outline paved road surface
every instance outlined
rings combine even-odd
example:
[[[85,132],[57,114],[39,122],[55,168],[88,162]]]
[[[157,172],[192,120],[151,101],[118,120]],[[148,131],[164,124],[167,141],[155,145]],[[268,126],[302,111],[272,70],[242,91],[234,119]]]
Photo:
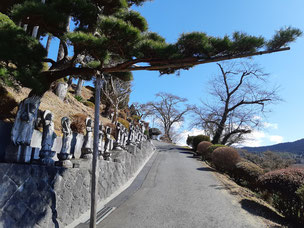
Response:
[[[96,227],[103,228],[143,228],[147,227],[156,228],[205,228],[214,227],[218,228],[259,227],[266,227],[262,222],[245,211],[240,206],[216,178],[207,168],[202,168],[201,163],[193,158],[186,150],[173,145],[158,142],[154,142],[158,150],[153,163],[140,188],[100,223]]]

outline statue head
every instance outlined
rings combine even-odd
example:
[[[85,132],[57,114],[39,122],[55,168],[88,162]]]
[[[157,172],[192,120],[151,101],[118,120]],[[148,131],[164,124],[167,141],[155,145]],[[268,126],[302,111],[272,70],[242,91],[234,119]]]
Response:
[[[16,145],[30,145],[32,136],[36,122],[38,109],[40,104],[40,101],[41,97],[35,96],[33,97],[27,98],[20,103],[19,106],[17,114],[11,134],[11,138],[12,142]]]
[[[111,128],[108,126],[106,126],[106,134],[111,134]]]
[[[86,125],[87,131],[92,131],[92,123],[93,125],[92,119],[88,117],[87,119],[86,117]]]
[[[53,115],[49,110],[45,110],[43,116],[44,124],[46,125],[50,125],[53,121]]]
[[[38,97],[32,97],[25,100],[24,101],[20,111],[20,117],[21,121],[29,122],[33,121],[36,117],[38,108],[40,103],[40,98]]]
[[[68,117],[64,117],[61,119],[62,131],[62,132],[66,134],[70,134],[71,132],[70,125],[70,121]]]

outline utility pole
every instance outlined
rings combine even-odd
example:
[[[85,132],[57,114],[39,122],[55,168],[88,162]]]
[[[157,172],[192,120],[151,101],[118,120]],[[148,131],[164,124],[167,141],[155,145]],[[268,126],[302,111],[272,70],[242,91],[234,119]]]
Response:
[[[101,81],[101,74],[98,73],[96,78],[95,93],[95,107],[94,128],[94,132],[93,151],[92,168],[91,189],[91,203],[90,224],[90,228],[96,228],[97,198],[97,191],[98,171],[98,153],[99,125],[100,105],[100,101]]]

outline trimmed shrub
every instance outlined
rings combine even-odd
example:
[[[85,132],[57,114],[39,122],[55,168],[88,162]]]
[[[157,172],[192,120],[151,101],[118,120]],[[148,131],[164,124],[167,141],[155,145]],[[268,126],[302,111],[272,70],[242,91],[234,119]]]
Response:
[[[186,142],[188,146],[192,146],[194,136],[190,136],[188,135]]]
[[[237,163],[233,173],[234,173],[234,177],[238,183],[240,183],[251,188],[255,188],[257,184],[258,178],[264,174],[265,172],[262,168],[255,164],[249,161],[241,161]]]
[[[236,164],[240,161],[240,157],[236,149],[229,147],[219,147],[213,151],[211,157],[212,157],[212,161],[215,167],[219,170],[226,172],[230,172],[234,169]]]
[[[212,144],[214,145],[210,145],[207,149],[205,157],[205,160],[210,161],[212,160],[212,154],[215,149],[222,147],[227,147],[227,146],[220,144]]]
[[[71,125],[71,130],[74,132],[83,134],[85,133],[86,123],[85,124],[87,116],[81,113],[79,113],[74,115],[71,118],[72,121],[70,127]]]
[[[202,159],[206,159],[208,146],[209,147],[214,144],[210,143],[212,142],[205,141],[203,141],[199,143],[197,147],[197,154],[203,157],[202,158]]]
[[[90,107],[91,108],[95,108],[95,104],[93,102],[89,101],[85,101],[83,104],[86,106]]]
[[[130,125],[130,123],[126,120],[122,118],[118,117],[118,122],[119,122],[123,125],[124,125],[125,128],[129,129]]]
[[[304,224],[304,202],[301,197],[304,190],[301,188],[304,184],[304,169],[296,168],[288,168],[286,169],[282,169],[269,172],[265,174],[259,178],[259,184],[261,188],[265,189],[272,194],[273,206],[279,210],[285,217],[293,221],[296,221],[301,224]]]
[[[299,187],[303,184],[304,184],[304,169],[298,168],[285,168],[287,169],[282,169],[269,172],[259,178],[259,183],[261,186],[269,191],[274,192],[280,192],[284,194],[286,194],[295,193]]]
[[[194,152],[198,151],[197,150],[197,147],[200,142],[205,141],[209,141],[210,143],[210,138],[209,136],[201,135],[196,135],[198,136],[194,136],[192,142],[192,147]]]

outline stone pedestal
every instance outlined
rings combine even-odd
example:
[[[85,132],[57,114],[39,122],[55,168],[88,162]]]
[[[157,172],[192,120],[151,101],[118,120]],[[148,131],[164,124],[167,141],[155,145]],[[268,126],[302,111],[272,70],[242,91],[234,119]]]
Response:
[[[82,148],[81,151],[82,154],[81,158],[86,159],[92,159],[93,158],[93,154],[91,149],[87,148]]]
[[[39,160],[40,148],[33,147],[32,149],[31,160],[31,161],[35,160]]]
[[[122,151],[123,150],[120,144],[116,141],[114,143],[113,149],[115,150]]]
[[[40,160],[41,164],[49,166],[53,166],[55,163],[56,162],[52,159],[56,153],[55,151],[41,150],[40,153]]]
[[[61,161],[56,161],[55,164],[57,166],[67,168],[73,168],[73,163],[69,160],[65,160]]]
[[[30,163],[32,154],[32,148],[29,146],[21,145],[17,146],[12,143],[6,148],[5,156],[5,160],[6,162],[25,163]]]
[[[104,160],[109,161],[111,160],[111,153],[110,152],[106,152],[103,154]]]

